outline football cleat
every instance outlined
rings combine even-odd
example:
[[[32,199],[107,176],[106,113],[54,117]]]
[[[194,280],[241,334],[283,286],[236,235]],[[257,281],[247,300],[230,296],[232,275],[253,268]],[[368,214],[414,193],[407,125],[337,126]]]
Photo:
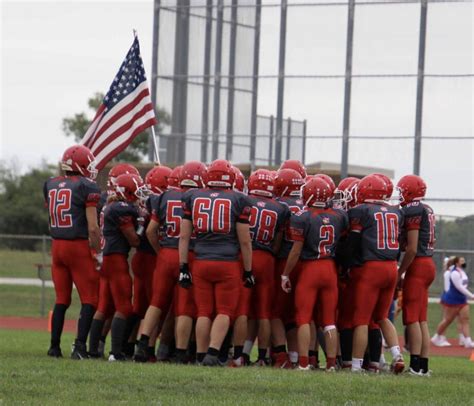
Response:
[[[408,371],[406,371],[409,375],[416,376],[421,376],[419,377],[423,376],[423,374],[422,370],[418,371],[418,372],[414,370],[414,369],[410,367]]]
[[[202,366],[206,366],[211,367],[220,366],[220,364],[217,356],[213,355],[206,354],[202,362]]]
[[[422,375],[424,377],[431,377],[432,375],[432,370],[429,370],[425,372],[423,370]]]
[[[293,368],[292,364],[289,359],[288,355],[286,352],[282,352],[274,355],[274,361],[273,366],[274,368],[285,369],[291,369]]]
[[[48,356],[56,358],[61,358],[63,357],[62,352],[60,347],[50,347],[47,353]]]
[[[140,341],[138,341],[136,347],[135,352],[133,356],[133,361],[138,362],[144,363],[148,361],[149,357],[148,350],[147,346],[145,345]]]
[[[258,359],[253,365],[258,367],[262,367],[269,366],[269,361],[266,359]]]
[[[451,346],[451,345],[445,336],[441,335],[435,334],[431,339],[432,344],[438,347],[447,347]]]
[[[110,353],[108,360],[110,362],[123,362],[127,360],[126,355],[122,353],[118,353],[116,354]]]
[[[391,365],[391,372],[395,374],[399,374],[403,372],[405,367],[404,361],[402,356],[400,354],[399,356],[393,359]]]
[[[305,367],[300,366],[302,365],[298,365],[297,369],[296,367],[295,369],[299,371],[312,371],[314,368],[310,365],[309,364]]]
[[[229,367],[233,368],[237,368],[246,366],[245,360],[243,356],[240,357],[236,359],[233,359],[229,365]]]
[[[75,342],[73,345],[71,356],[71,359],[78,360],[89,359],[88,354],[86,346],[86,344],[75,340]]]
[[[336,367],[334,366],[332,366],[326,369],[325,370],[326,373],[333,373],[337,372]]]

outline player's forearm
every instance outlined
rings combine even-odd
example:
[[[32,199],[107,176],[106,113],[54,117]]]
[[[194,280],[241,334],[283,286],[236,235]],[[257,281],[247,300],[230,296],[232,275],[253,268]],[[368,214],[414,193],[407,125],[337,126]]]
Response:
[[[192,232],[192,225],[191,221],[187,219],[183,219],[181,223],[181,227],[179,241],[178,249],[179,255],[179,264],[188,264],[188,259],[189,245]]]
[[[97,253],[101,251],[100,238],[100,230],[98,226],[94,227],[89,227],[88,231],[89,239],[89,243],[90,247],[96,251]]]
[[[301,253],[301,249],[299,249],[298,245],[294,243],[292,249],[291,249],[288,257],[286,263],[283,273],[283,275],[288,276],[292,271],[296,265],[299,259]]]
[[[407,271],[408,268],[413,261],[416,256],[416,250],[411,249],[407,249],[401,263],[398,271],[399,275],[400,276]]]
[[[249,271],[252,270],[252,246],[250,241],[248,241],[240,244],[242,257],[243,266],[245,271]]]

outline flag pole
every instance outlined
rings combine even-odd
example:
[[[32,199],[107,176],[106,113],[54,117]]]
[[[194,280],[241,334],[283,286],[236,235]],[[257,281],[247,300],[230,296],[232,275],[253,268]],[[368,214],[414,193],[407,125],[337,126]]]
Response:
[[[156,165],[161,165],[159,155],[159,149],[156,137],[154,126],[151,126],[151,130],[152,134],[153,142],[154,149],[156,161],[155,162]]]

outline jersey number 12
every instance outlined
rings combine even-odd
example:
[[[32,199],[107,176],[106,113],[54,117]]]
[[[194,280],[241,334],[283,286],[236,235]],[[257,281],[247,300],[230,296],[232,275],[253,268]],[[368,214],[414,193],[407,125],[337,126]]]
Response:
[[[56,228],[56,227],[63,228],[72,227],[72,215],[67,213],[71,208],[71,199],[72,193],[70,189],[51,189],[49,192],[49,209],[50,221],[51,227]]]

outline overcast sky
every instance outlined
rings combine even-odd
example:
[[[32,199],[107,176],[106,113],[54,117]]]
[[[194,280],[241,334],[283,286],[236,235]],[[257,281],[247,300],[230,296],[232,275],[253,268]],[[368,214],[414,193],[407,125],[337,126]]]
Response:
[[[151,69],[153,0],[139,1],[1,1],[1,39],[0,160],[16,161],[23,171],[44,160],[56,163],[62,152],[72,142],[61,133],[61,118],[86,110],[86,100],[96,91],[106,91],[132,41],[132,28],[138,29],[144,62],[149,74]],[[355,23],[353,73],[417,73],[419,5],[358,6],[356,10]],[[304,7],[289,9],[288,20],[286,74],[344,74],[347,7]],[[382,136],[413,136],[416,89],[416,79],[353,79],[351,134],[355,136],[373,135]],[[473,9],[471,3],[429,4],[426,73],[473,73]],[[421,175],[427,180],[430,197],[474,198],[474,141],[425,140],[423,144]],[[427,136],[474,136],[473,113],[473,78],[467,79],[426,79],[423,134]],[[286,83],[284,116],[308,120],[308,133],[315,135],[340,135],[342,131],[343,81],[289,79]],[[413,140],[354,141],[350,145],[350,163],[394,169],[397,178],[412,171],[413,162]],[[262,17],[261,74],[277,74],[279,8],[264,8]],[[307,161],[340,161],[340,140],[314,140],[308,143]],[[276,114],[276,80],[260,80],[259,114]],[[439,214],[462,215],[474,213],[474,205],[470,203],[460,204],[433,203],[435,209]]]

